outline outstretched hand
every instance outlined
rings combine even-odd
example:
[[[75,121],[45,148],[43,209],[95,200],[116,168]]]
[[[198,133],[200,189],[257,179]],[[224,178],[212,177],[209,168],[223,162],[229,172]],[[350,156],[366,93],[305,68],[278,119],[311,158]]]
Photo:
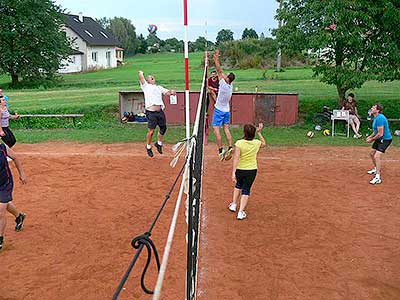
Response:
[[[257,128],[256,129],[258,133],[261,132],[261,131],[263,127],[263,123],[259,123]]]
[[[219,49],[216,49],[213,56],[214,56],[214,59],[218,59],[219,55],[220,57],[220,53]]]

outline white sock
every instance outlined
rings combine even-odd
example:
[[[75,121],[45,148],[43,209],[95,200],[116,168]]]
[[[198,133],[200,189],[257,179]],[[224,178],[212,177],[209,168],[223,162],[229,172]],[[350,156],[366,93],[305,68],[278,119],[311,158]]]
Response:
[[[157,141],[158,145],[162,146],[162,141],[158,141],[158,143]]]
[[[151,145],[149,144],[147,144],[146,147],[147,149],[151,149]]]

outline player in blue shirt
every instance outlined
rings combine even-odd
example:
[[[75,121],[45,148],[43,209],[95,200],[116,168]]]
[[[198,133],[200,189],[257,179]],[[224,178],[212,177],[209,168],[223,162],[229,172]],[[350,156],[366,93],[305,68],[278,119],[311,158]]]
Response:
[[[370,154],[372,161],[374,165],[374,168],[368,171],[368,174],[375,175],[375,177],[369,182],[372,184],[379,184],[382,182],[381,177],[381,156],[386,150],[392,142],[392,136],[390,130],[388,121],[386,117],[382,114],[383,108],[382,104],[376,103],[371,108],[371,112],[374,117],[373,123],[372,125],[373,129],[373,133],[369,136],[368,136],[366,141],[369,143],[373,142],[372,149]]]

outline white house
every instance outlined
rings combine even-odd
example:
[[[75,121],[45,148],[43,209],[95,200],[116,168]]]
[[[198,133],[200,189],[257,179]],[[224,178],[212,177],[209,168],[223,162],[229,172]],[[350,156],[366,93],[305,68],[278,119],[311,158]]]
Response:
[[[108,31],[101,27],[100,24],[91,18],[82,16],[82,14],[76,15],[65,14],[65,25],[63,29],[66,33],[67,37],[72,41],[72,50],[68,60],[63,61],[58,73],[70,73],[100,69],[113,68],[117,67],[117,59],[116,50],[118,43],[117,39]]]

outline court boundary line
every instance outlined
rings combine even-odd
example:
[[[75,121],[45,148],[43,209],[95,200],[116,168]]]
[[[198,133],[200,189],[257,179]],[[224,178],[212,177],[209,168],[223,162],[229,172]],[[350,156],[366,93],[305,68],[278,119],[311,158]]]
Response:
[[[18,152],[19,155],[26,156],[63,157],[83,156],[94,157],[142,157],[147,159],[147,156],[143,153],[121,153],[113,152],[109,153],[105,152],[69,152],[65,153],[51,152]],[[294,158],[287,157],[283,158],[278,156],[279,157],[262,157],[258,156],[257,160],[265,160],[292,161],[370,161],[370,158],[330,158],[314,157],[306,158],[292,157]],[[387,159],[383,158],[382,160],[386,162],[400,163],[400,159]],[[164,154],[158,157],[170,159],[174,157],[172,154]],[[207,158],[213,157],[218,158],[214,155],[210,155],[205,155],[206,159]]]

